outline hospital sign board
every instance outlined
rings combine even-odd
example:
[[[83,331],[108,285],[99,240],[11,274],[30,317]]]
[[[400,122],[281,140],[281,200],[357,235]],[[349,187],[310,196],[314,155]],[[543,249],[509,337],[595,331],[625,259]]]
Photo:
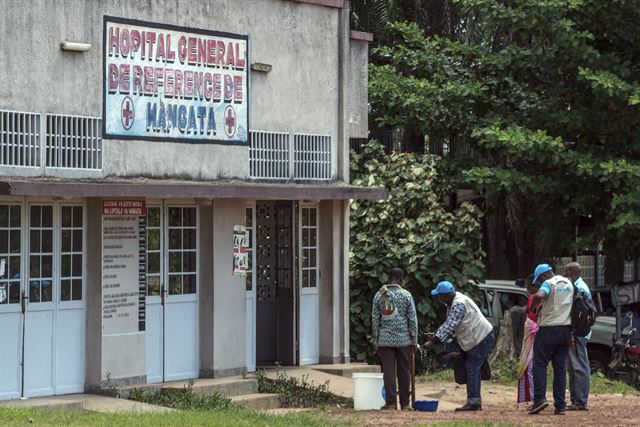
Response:
[[[104,16],[103,40],[103,134],[105,138],[237,144],[248,144],[248,36]]]

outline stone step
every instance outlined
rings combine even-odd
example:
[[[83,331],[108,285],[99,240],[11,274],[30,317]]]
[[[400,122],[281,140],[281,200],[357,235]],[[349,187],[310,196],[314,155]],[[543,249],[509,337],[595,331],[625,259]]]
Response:
[[[239,378],[227,378],[207,379],[197,379],[192,386],[192,389],[195,393],[203,395],[211,395],[217,392],[222,395],[229,397],[252,395],[258,393],[258,380],[254,378],[249,378],[245,379]],[[161,389],[178,388],[184,388],[188,386],[188,381],[176,381],[162,384]]]
[[[232,397],[232,402],[241,406],[258,411],[262,411],[280,408],[282,404],[281,401],[281,396],[278,394],[254,393],[256,394],[252,394]]]
[[[334,375],[345,377],[351,379],[353,373],[380,373],[381,371],[379,365],[370,365],[358,363],[359,364],[354,363],[352,364],[345,364],[323,365],[314,365],[309,367],[313,369],[322,372]]]

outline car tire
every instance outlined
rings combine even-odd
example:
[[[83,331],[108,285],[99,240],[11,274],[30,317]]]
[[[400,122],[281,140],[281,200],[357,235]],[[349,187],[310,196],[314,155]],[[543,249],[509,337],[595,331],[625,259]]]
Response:
[[[598,350],[588,350],[588,354],[591,371],[592,372],[600,371],[607,376],[609,375],[609,371],[610,355],[604,351]]]

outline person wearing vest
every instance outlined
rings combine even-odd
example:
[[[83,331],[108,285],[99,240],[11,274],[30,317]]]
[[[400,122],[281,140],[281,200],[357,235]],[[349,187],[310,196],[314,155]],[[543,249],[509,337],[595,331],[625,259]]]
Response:
[[[588,399],[590,388],[590,365],[588,356],[587,345],[591,337],[591,331],[585,337],[574,337],[572,344],[569,350],[568,364],[570,397],[571,403],[566,409],[572,411],[581,410],[588,410]],[[578,290],[587,298],[593,297],[588,286],[581,277],[581,267],[579,263],[575,262],[571,262],[565,265],[564,276],[570,279]]]
[[[540,288],[533,298],[533,307],[538,307],[538,320],[539,328],[534,342],[533,361],[534,402],[528,410],[528,414],[538,414],[549,405],[546,399],[547,377],[547,367],[550,361],[554,370],[553,393],[555,410],[554,415],[565,415],[565,395],[567,368],[567,359],[571,342],[571,309],[573,301],[573,285],[569,279],[559,275],[555,275],[551,267],[547,264],[540,264],[535,268],[533,284],[541,283]]]
[[[437,297],[438,301],[448,307],[447,318],[444,324],[433,334],[427,334],[427,343],[423,346],[426,350],[430,350],[438,343],[445,343],[454,337],[465,356],[465,367],[467,379],[467,400],[464,406],[455,409],[458,411],[482,411],[481,388],[481,368],[495,344],[495,337],[491,323],[485,318],[476,304],[468,297],[460,292],[456,292],[454,287],[449,281],[441,281],[431,293]]]
[[[415,349],[417,341],[417,318],[414,301],[411,293],[401,287],[401,284],[404,274],[400,268],[392,268],[389,274],[389,283],[383,286],[374,297],[372,308],[372,320],[373,336],[382,364],[386,403],[381,409],[386,409],[396,410],[396,375],[398,382],[398,388],[401,410],[410,410],[410,393],[412,353]]]

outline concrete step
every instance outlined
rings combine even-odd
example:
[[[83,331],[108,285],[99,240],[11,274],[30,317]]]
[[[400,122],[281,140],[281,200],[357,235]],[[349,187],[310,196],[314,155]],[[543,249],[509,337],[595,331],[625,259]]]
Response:
[[[381,373],[380,366],[376,365],[371,365],[356,363],[351,364],[344,364],[322,365],[314,365],[309,367],[312,369],[334,375],[345,377],[351,379],[353,373]]]
[[[258,393],[232,397],[232,402],[250,409],[258,411],[262,411],[280,408],[282,404],[280,394],[275,394]]]
[[[211,395],[217,392],[222,395],[229,397],[251,395],[258,393],[258,380],[254,378],[246,378],[246,379],[234,377],[235,378],[221,378],[209,379],[205,378],[195,380],[192,389],[195,393],[203,395]],[[188,381],[178,381],[161,384],[161,389],[178,388],[180,389],[188,386]]]

